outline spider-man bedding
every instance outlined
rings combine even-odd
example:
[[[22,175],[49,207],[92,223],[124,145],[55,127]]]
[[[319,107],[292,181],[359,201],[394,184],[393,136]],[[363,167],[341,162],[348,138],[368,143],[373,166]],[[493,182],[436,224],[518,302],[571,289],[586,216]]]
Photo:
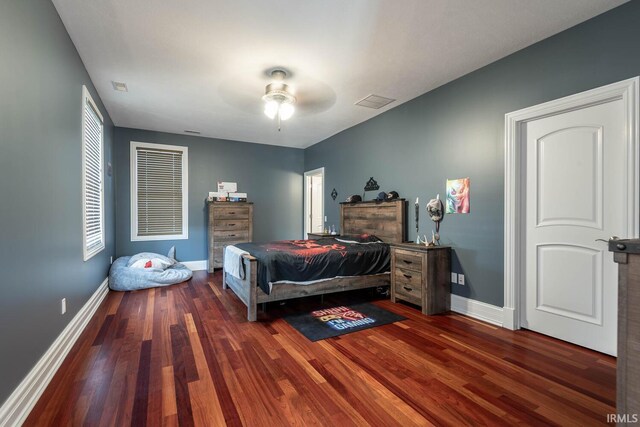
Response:
[[[337,277],[370,275],[384,273],[390,271],[390,252],[389,245],[381,242],[353,243],[346,242],[344,238],[326,238],[315,240],[301,240],[279,241],[260,244],[252,243],[242,243],[234,246],[249,253],[257,259],[257,283],[265,293],[269,294],[271,285],[281,281],[292,282],[306,282],[324,280]]]

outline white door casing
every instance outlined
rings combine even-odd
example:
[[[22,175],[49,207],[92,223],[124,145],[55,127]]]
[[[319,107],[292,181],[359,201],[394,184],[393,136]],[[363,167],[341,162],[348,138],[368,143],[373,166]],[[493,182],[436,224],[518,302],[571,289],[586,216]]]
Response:
[[[626,170],[620,167],[626,160],[626,123],[623,100],[617,99],[611,101],[529,121],[523,127],[523,135],[526,142],[525,159],[526,163],[525,206],[525,284],[521,297],[520,323],[522,327],[609,354],[616,354],[617,308],[617,267],[607,249],[607,243],[596,241],[614,235],[627,236],[627,211],[618,207],[625,200]]]
[[[505,214],[504,317],[503,326],[512,329],[521,328],[521,303],[526,281],[526,197],[527,185],[526,181],[527,157],[525,151],[529,124],[541,119],[619,101],[621,118],[624,122],[624,139],[625,161],[617,165],[622,176],[622,182],[619,189],[622,199],[617,202],[617,211],[623,211],[626,235],[620,237],[638,237],[638,213],[639,163],[637,158],[639,151],[638,120],[639,78],[630,79],[507,114],[505,118]],[[589,242],[589,245],[559,246],[550,241],[536,249],[536,258],[541,258],[544,269],[559,270],[555,256],[560,251],[574,263],[586,263],[591,266],[612,263],[606,252],[606,245],[594,246],[595,242]],[[607,138],[598,125],[585,123],[570,131],[576,139],[586,140],[591,135],[590,151],[581,152],[582,158],[595,160],[602,155],[600,151],[603,138]],[[563,213],[557,210],[563,208],[551,205],[535,212],[536,218],[544,226],[561,225]],[[580,223],[584,230],[602,225],[600,233],[606,234],[604,213],[597,212],[572,218],[573,225]],[[593,300],[585,299],[573,307],[574,311],[582,312],[583,320],[589,318],[594,322],[604,314],[594,309]],[[591,185],[591,198],[577,198],[576,202],[584,208],[590,202],[597,203],[597,197],[606,197]],[[546,185],[549,196],[563,194],[561,186]],[[548,286],[546,296],[562,301],[571,297],[560,293],[552,294]],[[571,142],[563,147],[553,147],[560,156],[563,150],[571,151]],[[535,150],[544,150],[545,142],[549,142],[555,136],[551,133]],[[590,289],[596,292],[603,283],[591,280]],[[606,271],[590,271],[589,278],[597,277]],[[542,306],[549,312],[555,311],[550,303]],[[576,181],[575,186],[581,187],[581,183]],[[605,179],[604,169],[600,178]],[[574,313],[574,317],[580,317],[580,313]],[[607,258],[600,263],[599,257]],[[597,237],[608,239],[608,235]],[[591,303],[590,309],[584,308]]]
[[[324,191],[323,175],[320,174],[310,176],[311,182],[311,221],[310,228],[313,232],[322,233],[324,228],[324,223],[323,219],[324,215],[324,203],[323,199]]]
[[[319,232],[323,231],[324,217],[324,168],[317,169],[305,172],[304,177],[304,234],[303,238],[307,239],[307,233],[314,232]]]

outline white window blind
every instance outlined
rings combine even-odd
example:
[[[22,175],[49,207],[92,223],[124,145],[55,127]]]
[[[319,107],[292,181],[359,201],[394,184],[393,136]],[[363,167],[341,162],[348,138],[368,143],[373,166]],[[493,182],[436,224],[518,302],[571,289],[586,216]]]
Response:
[[[83,162],[83,252],[85,262],[105,248],[103,213],[103,148],[103,121],[102,116],[87,90],[83,87],[83,139],[82,146],[83,154],[82,158]]]
[[[132,209],[132,240],[158,240],[181,239],[187,238],[186,179],[186,147],[178,147],[155,144],[132,143]]]

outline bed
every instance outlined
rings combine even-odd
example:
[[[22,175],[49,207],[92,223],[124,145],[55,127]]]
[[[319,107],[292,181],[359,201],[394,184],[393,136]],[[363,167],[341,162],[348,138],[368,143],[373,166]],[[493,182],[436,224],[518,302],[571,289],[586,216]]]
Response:
[[[259,286],[258,280],[259,264],[259,257],[264,255],[258,247],[255,253],[250,252],[241,256],[240,260],[243,273],[242,278],[236,277],[223,269],[223,289],[230,288],[247,307],[247,319],[254,322],[257,318],[257,305],[263,303],[351,290],[369,288],[390,285],[390,274],[388,270],[383,272],[367,269],[367,264],[362,268],[351,269],[346,265],[347,271],[362,270],[365,274],[342,277],[326,278],[318,281],[312,280],[301,285],[301,275],[296,275],[295,280],[288,281],[279,274],[276,283],[268,289]],[[406,204],[403,198],[391,201],[376,202],[342,203],[340,207],[340,228],[342,235],[358,235],[367,234],[376,236],[386,243],[398,243],[404,241],[406,230]],[[327,241],[287,241],[293,245],[308,246],[313,249],[317,245],[325,246],[333,243],[331,239]],[[372,258],[364,256],[358,259],[369,262]],[[266,245],[279,245],[284,242],[273,242]],[[335,241],[338,246],[344,246],[345,242]],[[328,263],[336,258],[327,258]]]

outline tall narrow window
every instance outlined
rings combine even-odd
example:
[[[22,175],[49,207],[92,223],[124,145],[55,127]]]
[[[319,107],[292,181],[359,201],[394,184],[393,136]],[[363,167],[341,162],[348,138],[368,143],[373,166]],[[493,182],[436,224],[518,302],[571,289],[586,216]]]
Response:
[[[104,134],[103,118],[85,86],[83,86],[82,131],[82,171],[83,215],[83,257],[85,261],[97,254],[105,248],[104,207],[103,156]]]
[[[188,239],[188,184],[187,180],[188,158],[188,147],[143,143],[131,141],[131,240],[161,240]]]

